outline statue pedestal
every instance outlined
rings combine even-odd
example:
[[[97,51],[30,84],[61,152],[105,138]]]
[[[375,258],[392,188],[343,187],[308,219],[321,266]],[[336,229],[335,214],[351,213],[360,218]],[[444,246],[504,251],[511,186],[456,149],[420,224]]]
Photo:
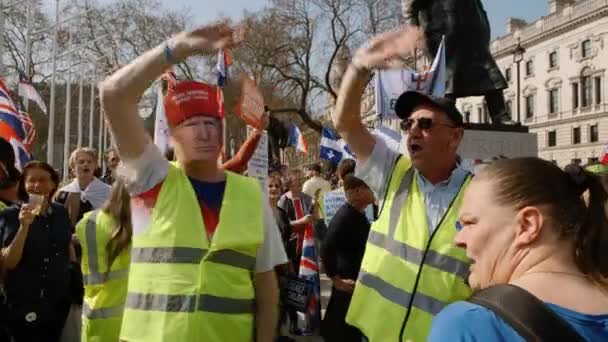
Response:
[[[465,133],[458,152],[464,164],[477,163],[502,156],[510,158],[521,157],[538,156],[538,143],[536,133],[529,133],[527,126],[521,126],[482,124],[477,124],[467,123],[465,126]]]

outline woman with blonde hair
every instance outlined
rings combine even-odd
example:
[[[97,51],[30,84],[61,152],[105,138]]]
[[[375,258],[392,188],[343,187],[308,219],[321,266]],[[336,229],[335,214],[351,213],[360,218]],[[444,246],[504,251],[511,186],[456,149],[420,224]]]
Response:
[[[436,342],[481,341],[608,341],[608,233],[607,204],[608,194],[600,178],[576,165],[570,165],[564,171],[550,162],[536,158],[517,158],[496,161],[486,166],[472,181],[464,196],[455,240],[457,245],[465,249],[472,262],[468,279],[471,287],[478,292],[467,302],[456,302],[444,308],[434,319],[429,341]]]
[[[71,219],[74,224],[82,219],[84,213],[92,210],[101,208],[109,196],[111,187],[95,176],[95,172],[97,168],[97,153],[95,149],[85,147],[74,150],[71,155],[69,160],[70,170],[74,177],[73,181],[59,190],[56,200],[60,203],[65,205],[68,210]]]
[[[84,286],[85,290],[83,308],[82,341],[117,341],[119,337],[123,311],[127,290],[127,278],[130,259],[130,251],[132,232],[132,225],[130,213],[130,197],[122,180],[116,179],[112,187],[111,196],[101,210],[97,210],[87,213],[76,227],[76,233],[82,245],[82,260],[81,265],[84,278]]]

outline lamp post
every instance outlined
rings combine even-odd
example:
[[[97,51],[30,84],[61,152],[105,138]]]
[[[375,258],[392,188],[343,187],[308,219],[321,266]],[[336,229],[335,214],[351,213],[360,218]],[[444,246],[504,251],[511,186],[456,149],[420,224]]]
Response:
[[[515,48],[513,52],[513,59],[517,66],[517,90],[516,88],[517,96],[517,122],[521,123],[521,115],[520,117],[521,107],[520,102],[521,98],[520,83],[521,85],[520,70],[520,64],[523,60],[523,57],[526,50],[522,47],[520,43],[520,39],[518,38],[517,46]]]

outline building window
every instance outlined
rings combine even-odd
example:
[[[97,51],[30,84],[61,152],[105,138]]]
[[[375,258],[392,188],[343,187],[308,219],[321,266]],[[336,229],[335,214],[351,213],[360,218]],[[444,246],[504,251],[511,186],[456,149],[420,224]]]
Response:
[[[595,125],[591,125],[589,128],[589,142],[598,142],[599,140],[599,133],[598,126],[596,123]]]
[[[592,85],[592,81],[590,76],[582,76],[581,81],[581,85],[582,89],[581,94],[581,105],[583,108],[591,105]]]
[[[489,110],[486,102],[484,100],[483,107],[483,115],[484,123],[490,123]]]
[[[553,131],[549,131],[547,137],[547,145],[548,147],[552,147],[556,146],[556,132],[554,129]]]
[[[553,89],[549,90],[549,113],[551,114],[555,114],[559,112],[559,93],[558,89]]]
[[[573,109],[577,109],[579,106],[579,88],[578,83],[573,83],[572,86],[572,97]]]
[[[464,112],[465,116],[465,122],[468,122],[466,123],[470,122],[471,115],[470,111],[466,111]]]
[[[601,104],[602,100],[602,80],[600,76],[598,76],[594,78],[594,98],[595,104]]]
[[[479,123],[483,123],[483,111],[481,107],[478,107],[477,110],[477,122]]]
[[[581,50],[582,48],[582,57],[585,58],[591,56],[591,42],[590,40],[586,40],[582,42]]]
[[[506,68],[505,71],[505,78],[507,82],[511,82],[511,68]]]
[[[558,66],[557,53],[558,52],[554,51],[550,53],[549,54],[549,68],[554,68]]]
[[[573,129],[572,144],[580,144],[581,142],[581,131],[580,127],[576,127],[574,128]]]
[[[534,73],[534,65],[532,60],[527,60],[525,64],[525,70],[526,76],[532,76]]]
[[[525,110],[526,119],[532,118],[534,115],[534,95],[529,95],[525,97],[526,111]]]
[[[512,100],[508,100],[505,102],[506,106],[507,113],[508,113],[511,118],[512,116]]]

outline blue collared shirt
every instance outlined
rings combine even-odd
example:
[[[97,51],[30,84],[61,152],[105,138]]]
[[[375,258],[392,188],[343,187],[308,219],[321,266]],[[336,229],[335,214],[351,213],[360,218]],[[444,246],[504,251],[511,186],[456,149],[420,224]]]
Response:
[[[450,206],[458,194],[462,185],[469,173],[458,165],[452,172],[449,178],[434,185],[417,171],[415,174],[419,188],[424,195],[427,221],[431,234],[439,224]]]

